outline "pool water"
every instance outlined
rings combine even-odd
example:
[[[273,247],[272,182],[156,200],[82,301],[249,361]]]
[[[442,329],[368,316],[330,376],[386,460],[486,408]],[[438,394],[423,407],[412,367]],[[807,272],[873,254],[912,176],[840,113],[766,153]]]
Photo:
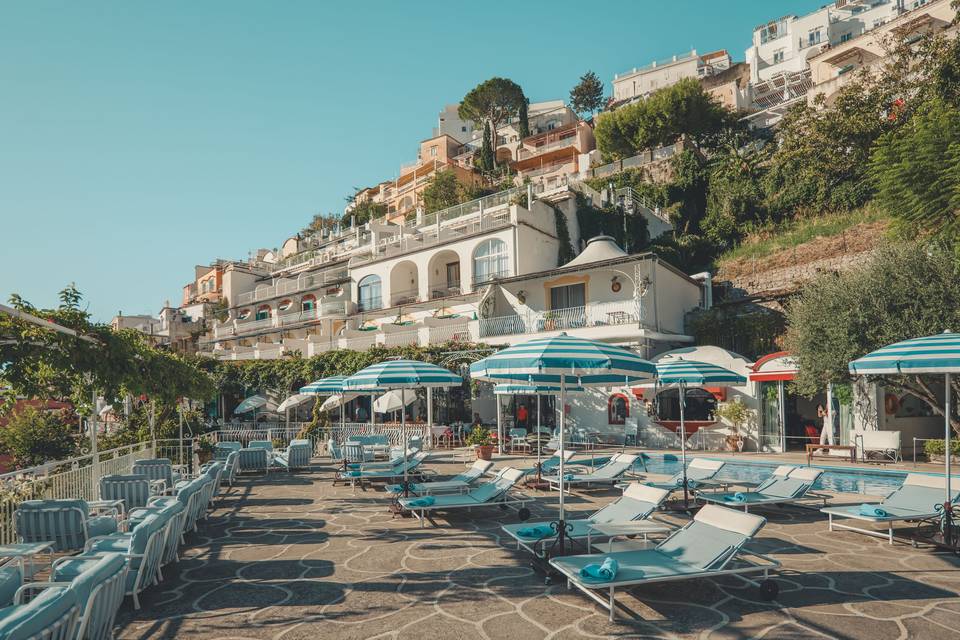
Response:
[[[819,489],[834,492],[859,493],[874,496],[885,496],[901,485],[906,476],[906,472],[877,470],[856,470],[825,466],[813,465],[825,470],[814,486],[814,490]],[[721,459],[726,463],[717,476],[718,479],[740,480],[758,482],[769,476],[780,463],[756,461],[752,462],[734,461],[722,458],[712,458]],[[658,455],[645,454],[646,472],[653,474],[673,475],[681,470],[680,458],[670,454]],[[643,472],[643,468],[637,463],[634,471]]]

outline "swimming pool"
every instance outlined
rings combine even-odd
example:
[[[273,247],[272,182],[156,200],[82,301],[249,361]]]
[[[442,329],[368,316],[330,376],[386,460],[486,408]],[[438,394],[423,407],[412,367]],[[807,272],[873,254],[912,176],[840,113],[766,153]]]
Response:
[[[833,492],[857,493],[883,497],[901,485],[907,474],[901,471],[873,470],[861,470],[815,465],[813,466],[825,470],[813,487]],[[721,457],[708,458],[722,460],[726,463],[718,475],[717,479],[741,480],[758,482],[770,475],[780,463],[774,462],[733,460]],[[647,472],[653,474],[673,475],[681,470],[680,458],[671,454],[644,454]],[[634,469],[639,472],[644,472],[638,463]],[[699,454],[697,457],[708,457]],[[694,456],[688,456],[688,461]]]

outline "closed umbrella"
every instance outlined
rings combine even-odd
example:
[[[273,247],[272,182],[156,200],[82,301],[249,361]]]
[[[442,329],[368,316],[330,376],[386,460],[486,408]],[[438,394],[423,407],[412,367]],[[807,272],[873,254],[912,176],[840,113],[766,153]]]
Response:
[[[952,531],[951,446],[952,427],[950,422],[951,412],[951,374],[960,373],[960,334],[947,331],[940,334],[902,341],[883,347],[849,363],[850,373],[865,375],[906,375],[943,374],[945,379],[944,437],[945,443],[945,475],[946,493],[941,522],[941,532],[944,544],[951,546],[955,544]]]
[[[256,394],[245,399],[234,409],[234,413],[237,414],[247,413],[263,407],[267,404],[267,399],[264,395]]]
[[[676,357],[668,357],[656,362],[658,387],[675,387],[679,389],[681,455],[684,495],[684,506],[688,507],[688,490],[685,448],[686,437],[685,426],[685,401],[687,387],[714,386],[743,386],[747,381],[745,377],[718,365]]]
[[[320,379],[313,382],[300,388],[299,392],[302,394],[318,396],[340,394],[339,403],[340,408],[341,430],[341,436],[345,429],[345,420],[343,407],[344,399],[342,393],[342,384],[347,376],[338,375]]]
[[[412,405],[416,398],[416,392],[413,390],[398,390],[396,391],[389,391],[380,396],[374,403],[375,410],[380,413],[387,413],[400,410],[406,406]]]
[[[556,336],[536,339],[506,348],[470,365],[471,377],[496,382],[512,381],[524,383],[551,384],[559,386],[561,407],[559,440],[561,456],[558,472],[561,479],[557,541],[555,547],[562,554],[565,546],[565,501],[562,480],[564,475],[565,401],[567,385],[586,386],[620,386],[652,379],[656,372],[655,366],[635,353],[624,348],[597,341],[572,336],[562,333]]]
[[[297,393],[290,396],[283,401],[277,408],[277,412],[284,412],[309,400],[312,396],[308,394]]]
[[[343,391],[375,391],[425,388],[429,390],[435,388],[445,388],[462,384],[462,378],[443,367],[419,361],[398,359],[383,362],[369,366],[343,381],[342,387]],[[408,447],[405,424],[405,412],[401,411],[401,434],[404,450],[404,459],[406,459]],[[403,495],[408,496],[409,492],[407,468],[405,464],[404,468]],[[432,429],[432,406],[428,397],[428,424]]]

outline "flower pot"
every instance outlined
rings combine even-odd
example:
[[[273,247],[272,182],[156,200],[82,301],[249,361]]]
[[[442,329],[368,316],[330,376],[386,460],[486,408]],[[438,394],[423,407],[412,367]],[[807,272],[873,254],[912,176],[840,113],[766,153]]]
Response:
[[[204,464],[210,461],[213,457],[213,451],[205,451],[201,450],[197,453],[200,464]]]
[[[494,445],[485,445],[481,446],[476,446],[476,455],[478,460],[491,461],[495,447]]]

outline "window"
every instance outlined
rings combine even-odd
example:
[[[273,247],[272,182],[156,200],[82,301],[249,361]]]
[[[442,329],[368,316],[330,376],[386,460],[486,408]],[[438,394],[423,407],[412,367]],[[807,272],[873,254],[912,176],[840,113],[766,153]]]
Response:
[[[787,31],[785,19],[780,21],[772,22],[765,26],[760,28],[760,43],[764,44],[770,41],[777,39],[786,35]]]
[[[848,32],[840,35],[840,42],[843,43],[848,41],[852,39],[852,32]]]
[[[460,127],[462,132],[466,132],[467,131],[467,127],[465,125]]]
[[[258,308],[255,318],[255,320],[262,320],[267,319],[271,317],[271,309],[267,304]]]
[[[379,276],[373,275],[369,275],[362,279],[358,286],[358,306],[360,311],[367,311],[380,309],[382,305],[381,290],[381,280]]]
[[[629,400],[626,395],[619,393],[611,395],[608,399],[608,424],[613,425],[624,425],[629,414]]]
[[[554,287],[550,289],[551,309],[563,309],[577,307],[583,307],[585,304],[585,285],[582,283],[571,285]]]
[[[784,61],[784,49],[780,49],[775,51],[773,55],[773,64],[777,64]]]
[[[301,301],[301,311],[303,312],[310,311],[314,309],[316,305],[316,301],[315,297],[311,294],[303,297]]]
[[[459,262],[446,263],[446,271],[447,287],[458,287],[460,283],[460,266]]]
[[[818,29],[808,33],[808,45],[813,45],[821,43],[821,31]]]
[[[475,284],[483,283],[508,274],[509,264],[506,244],[502,240],[496,239],[489,239],[479,244],[473,253],[473,278]]]
[[[286,299],[279,303],[278,307],[278,311],[282,312],[286,311],[292,307],[292,300]]]
[[[430,155],[432,157],[436,157],[437,155],[437,147],[438,146],[434,145],[429,148]]]
[[[685,399],[684,418],[688,421],[715,421],[716,398],[709,392],[701,388],[688,388],[686,392]],[[679,391],[675,389],[667,389],[657,394],[656,398],[658,409],[657,413],[660,420],[671,421],[680,421]]]
[[[238,315],[238,319],[243,320],[245,320],[249,318],[251,314],[251,310],[249,309],[245,309],[240,311]]]

